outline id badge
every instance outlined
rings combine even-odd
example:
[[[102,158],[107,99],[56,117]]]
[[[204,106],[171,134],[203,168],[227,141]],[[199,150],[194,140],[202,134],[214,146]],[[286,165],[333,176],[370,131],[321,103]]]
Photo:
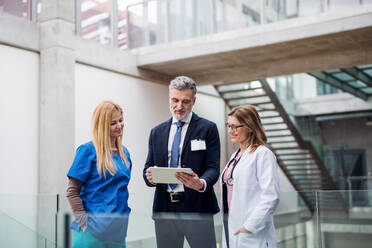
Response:
[[[191,151],[207,150],[206,149],[206,145],[205,140],[191,140]]]

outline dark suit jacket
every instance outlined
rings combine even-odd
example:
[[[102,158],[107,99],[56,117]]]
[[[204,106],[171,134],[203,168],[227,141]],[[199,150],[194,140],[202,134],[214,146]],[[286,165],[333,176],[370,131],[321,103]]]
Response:
[[[220,172],[220,141],[216,124],[203,118],[199,117],[194,112],[188,128],[183,145],[181,159],[181,166],[192,169],[198,176],[206,181],[207,187],[205,192],[199,192],[189,188],[185,187],[185,198],[182,204],[182,212],[217,213],[219,209],[214,191],[212,186],[217,182]],[[143,173],[144,180],[149,187],[155,187],[147,181],[145,174],[146,169],[155,165],[159,167],[168,167],[168,145],[169,133],[172,122],[172,118],[167,121],[162,123],[151,130],[149,141],[148,154]],[[154,199],[153,208],[153,212],[166,212],[167,195],[167,184],[157,184]],[[205,140],[206,144],[206,150],[191,151],[191,141],[196,139],[201,140]]]

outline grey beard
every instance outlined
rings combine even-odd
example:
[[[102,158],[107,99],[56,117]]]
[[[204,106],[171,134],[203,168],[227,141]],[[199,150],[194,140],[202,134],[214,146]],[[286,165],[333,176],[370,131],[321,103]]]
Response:
[[[181,118],[176,115],[173,111],[171,107],[169,107],[170,111],[171,114],[173,118],[177,119],[178,121],[181,120],[190,113],[191,113],[192,109],[188,112],[185,112],[185,113]]]

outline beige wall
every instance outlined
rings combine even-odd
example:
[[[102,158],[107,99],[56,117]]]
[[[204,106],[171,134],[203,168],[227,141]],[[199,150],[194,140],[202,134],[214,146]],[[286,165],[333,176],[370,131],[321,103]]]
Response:
[[[39,55],[36,53],[4,45],[0,45],[0,73],[1,77],[0,84],[0,111],[1,115],[0,124],[0,155],[1,159],[0,168],[0,229],[11,230],[13,228],[17,230],[17,234],[23,237],[28,237],[25,240],[30,247],[36,243],[36,237],[33,232],[36,228],[36,216],[38,184],[39,138]],[[14,247],[25,244],[20,240],[2,232],[0,236],[0,247]],[[13,216],[11,220],[7,215]]]

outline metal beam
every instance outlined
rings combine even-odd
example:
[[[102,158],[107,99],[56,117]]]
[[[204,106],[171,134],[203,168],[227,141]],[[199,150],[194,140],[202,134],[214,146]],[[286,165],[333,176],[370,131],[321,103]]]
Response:
[[[331,75],[327,74],[323,72],[313,72],[311,73],[307,73],[310,75],[325,83],[326,83],[334,87],[342,90],[360,98],[366,101],[368,100],[368,95],[350,86],[346,83],[338,79]]]

